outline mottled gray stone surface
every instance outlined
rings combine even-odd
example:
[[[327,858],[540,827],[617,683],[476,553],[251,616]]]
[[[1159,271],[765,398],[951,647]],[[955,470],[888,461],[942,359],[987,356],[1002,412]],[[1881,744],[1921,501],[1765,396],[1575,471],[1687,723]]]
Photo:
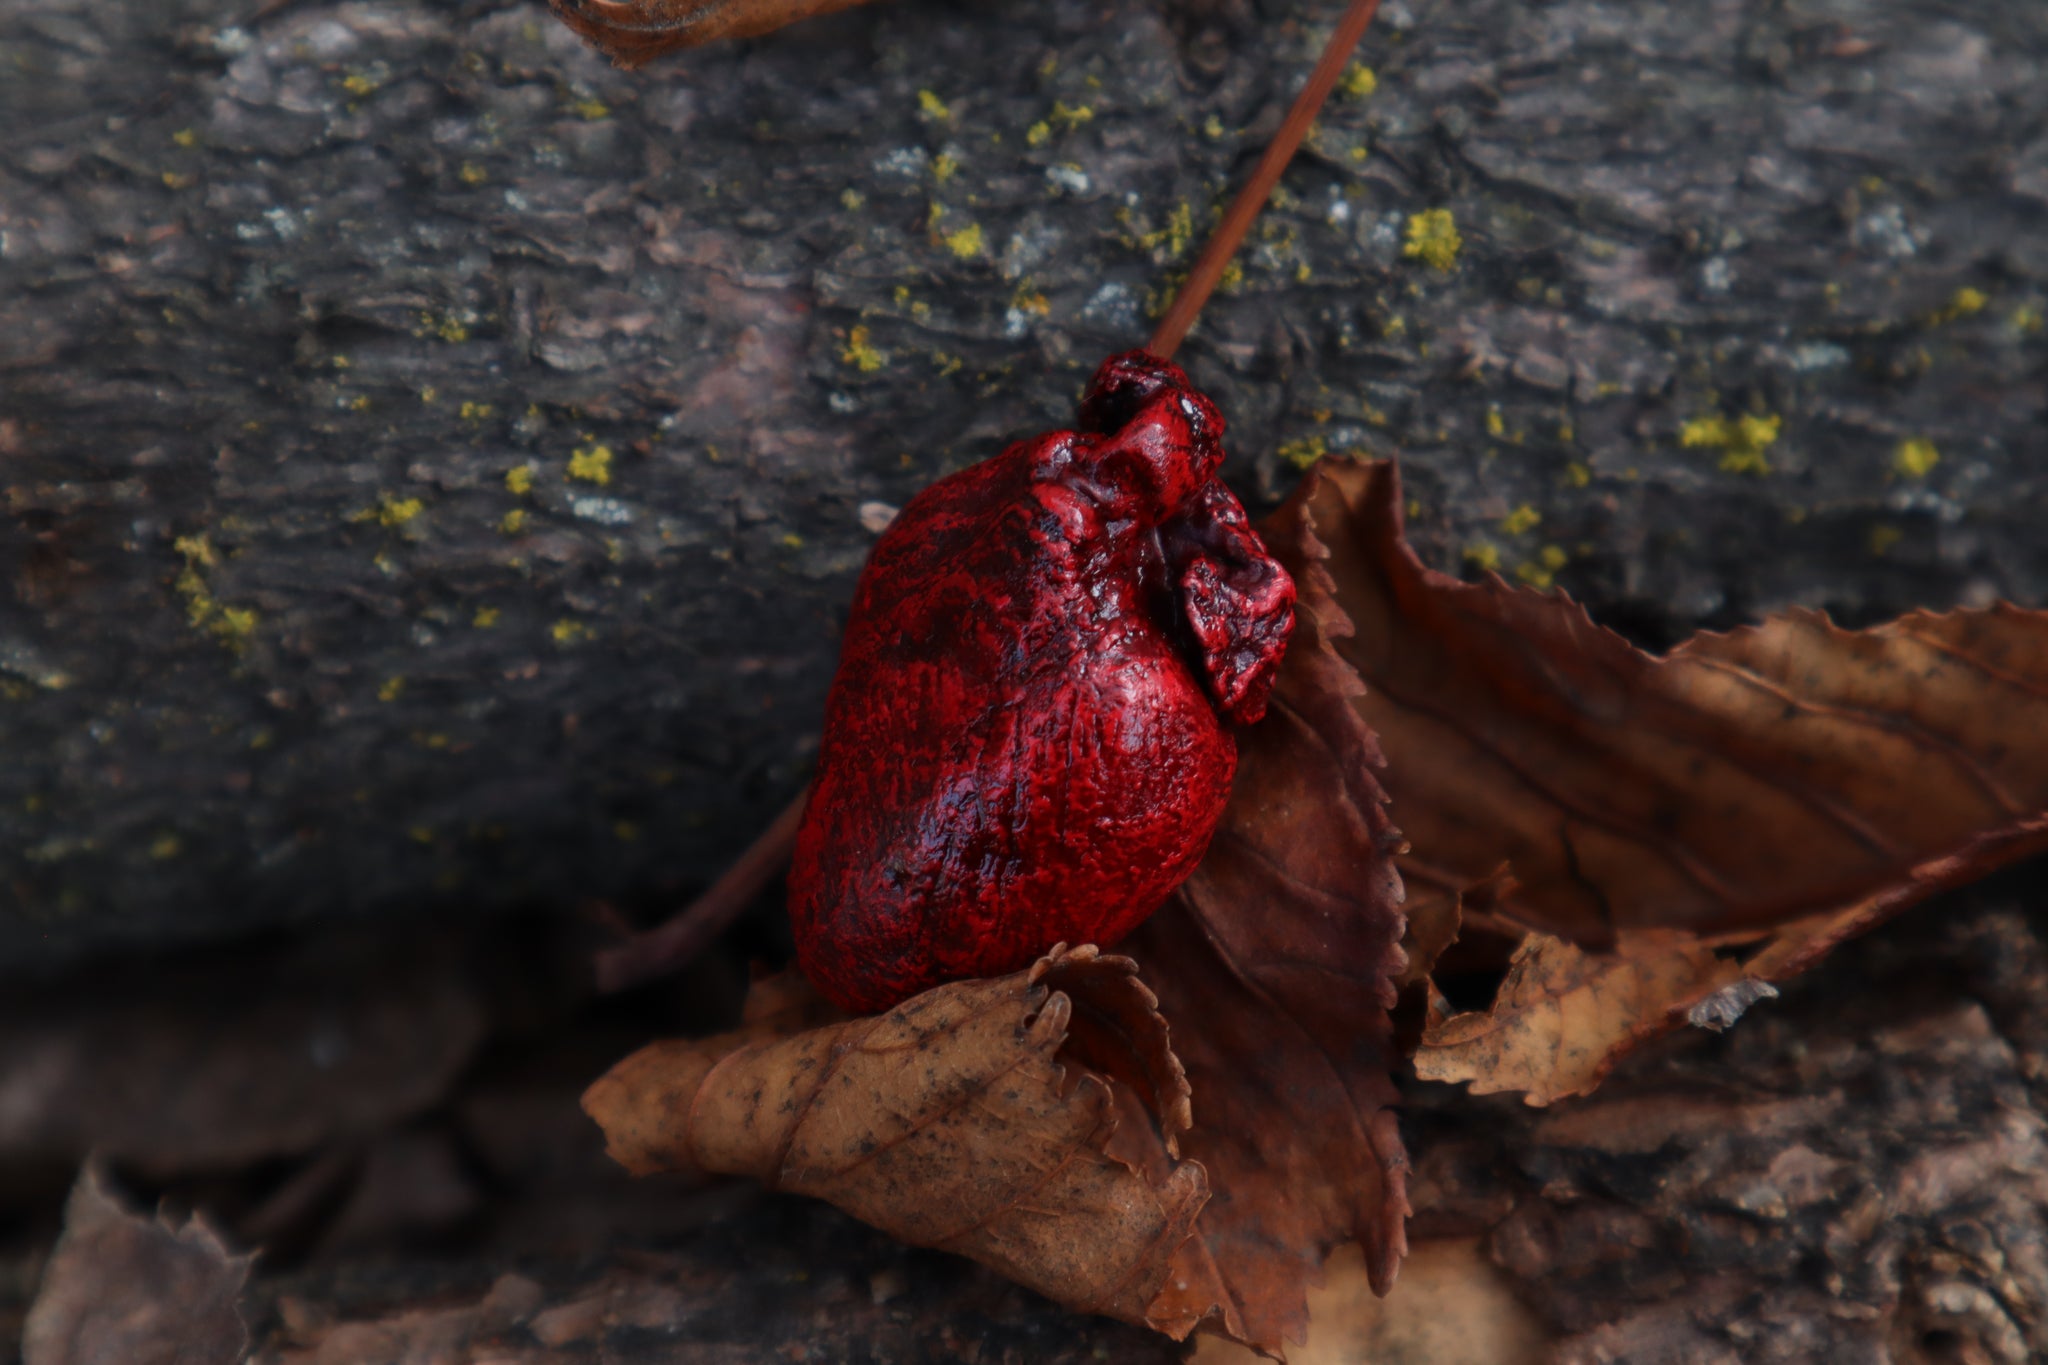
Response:
[[[1097,357],[1133,343],[1309,64],[1336,0],[1187,4],[891,0],[768,38],[614,72],[530,3],[0,0],[0,965],[306,918],[612,899],[651,914],[712,873],[802,781],[844,605],[879,509],[1017,436],[1058,423]],[[2048,597],[2048,333],[2048,11],[2036,2],[1387,3],[1365,51],[1378,89],[1337,102],[1183,357],[1231,417],[1239,487],[1270,502],[1316,448],[1402,453],[1426,554],[1562,584],[1647,642],[1800,602],[1861,622],[1907,605]],[[1448,209],[1464,246],[1444,272],[1403,252],[1416,213]]]

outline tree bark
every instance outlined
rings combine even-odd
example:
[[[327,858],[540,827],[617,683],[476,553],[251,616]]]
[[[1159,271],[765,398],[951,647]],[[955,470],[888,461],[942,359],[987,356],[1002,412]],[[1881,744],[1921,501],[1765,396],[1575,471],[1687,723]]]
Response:
[[[1331,5],[891,1],[626,73],[610,69],[532,4],[188,0],[162,4],[0,3],[0,464],[8,593],[0,601],[0,964],[369,912],[433,914],[608,899],[653,915],[713,873],[804,779],[844,603],[879,516],[946,471],[1059,423],[1098,357],[1135,344],[1311,60]],[[1183,357],[1233,422],[1231,476],[1255,503],[1281,493],[1317,449],[1401,454],[1417,504],[1416,535],[1440,563],[1557,582],[1653,644],[1798,601],[1859,622],[1907,605],[2044,596],[2043,283],[2048,269],[2048,15],[2029,3],[1689,6],[1645,13],[1388,3],[1366,47],[1378,88],[1335,103]],[[1463,246],[1439,268],[1407,248],[1424,210],[1446,209]]]
[[[0,1326],[20,1322],[70,1164],[109,1144],[141,1187],[207,1205],[302,1278],[260,1278],[248,1308],[266,1359],[317,1349],[335,1324],[404,1321],[531,1361],[668,1359],[675,1339],[750,1360],[815,1339],[898,1359],[949,1333],[998,1360],[1173,1352],[788,1201],[629,1186],[603,1169],[573,1097],[606,1060],[660,1027],[707,1027],[744,974],[733,943],[676,987],[685,1017],[592,1014],[559,970],[591,944],[532,927],[594,897],[651,917],[712,876],[803,782],[845,602],[876,526],[923,485],[1024,435],[1062,424],[1097,359],[1136,344],[1307,69],[1336,3],[887,0],[775,35],[615,72],[529,3],[0,0],[0,824],[1,1094],[43,1096],[0,1123]],[[1651,646],[1800,603],[1860,624],[1910,606],[2047,599],[2048,9],[2020,1],[1610,6],[1386,3],[1349,94],[1332,107],[1181,357],[1232,422],[1230,478],[1254,505],[1278,498],[1320,450],[1400,455],[1416,539],[1438,565],[1562,586]],[[1922,909],[1736,1025],[1646,1051],[1589,1101],[1544,1113],[1413,1085],[1418,1238],[1472,1236],[1567,1360],[2022,1360],[2048,1351],[2043,1177],[2038,886]],[[102,965],[112,949],[201,943],[198,966]],[[208,947],[247,929],[305,929],[280,950]],[[335,950],[335,922],[374,915],[373,950]],[[92,955],[32,993],[17,979]],[[458,1259],[394,1262],[425,1239]]]
[[[2048,1131],[2040,993],[2048,988],[2037,872],[1938,902],[1848,947],[1777,1000],[1763,1000],[1720,1036],[1693,1029],[1630,1060],[1591,1098],[1533,1111],[1505,1096],[1480,1099],[1427,1084],[1410,1090],[1409,1133],[1418,1161],[1416,1238],[1474,1233],[1515,1294],[1557,1336],[1541,1358],[1556,1365],[1776,1362],[2024,1362],[2048,1354]]]

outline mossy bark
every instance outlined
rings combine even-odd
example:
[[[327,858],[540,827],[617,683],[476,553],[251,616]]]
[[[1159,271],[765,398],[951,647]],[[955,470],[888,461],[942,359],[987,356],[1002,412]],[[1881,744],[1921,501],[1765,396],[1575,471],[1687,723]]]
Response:
[[[804,779],[845,602],[879,516],[945,471],[1066,420],[1095,360],[1137,342],[1336,15],[1327,3],[885,3],[627,73],[610,69],[532,4],[11,1],[0,17],[0,479],[7,592],[0,604],[0,965],[337,916],[612,901],[653,914],[711,875]],[[1653,643],[1799,601],[1860,621],[1909,605],[2048,596],[2044,306],[2048,306],[2048,12],[2033,3],[1723,4],[1653,10],[1389,1],[1350,80],[1182,356],[1233,422],[1230,477],[1253,502],[1277,497],[1319,449],[1401,454],[1422,544],[1439,560],[1559,584]]]

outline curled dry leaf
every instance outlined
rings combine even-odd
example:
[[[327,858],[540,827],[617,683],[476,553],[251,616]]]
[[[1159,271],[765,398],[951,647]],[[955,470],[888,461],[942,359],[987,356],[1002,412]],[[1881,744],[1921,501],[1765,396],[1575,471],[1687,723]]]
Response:
[[[88,1164],[75,1183],[66,1207],[65,1226],[26,1322],[21,1345],[23,1365],[233,1365],[243,1359],[249,1337],[238,1304],[252,1258],[231,1254],[219,1236],[198,1217],[179,1223],[130,1212],[107,1188],[97,1164]]]
[[[852,7],[867,0],[554,0],[552,0],[551,7],[562,22],[621,66],[631,68],[666,53],[719,40],[748,37],[766,33],[796,21]]]
[[[741,1032],[703,1041],[658,1043],[626,1058],[585,1093],[584,1108],[605,1129],[612,1155],[635,1173],[684,1168],[754,1176],[769,1186],[824,1199],[903,1241],[967,1255],[1075,1309],[1142,1323],[1209,1193],[1203,1168],[1175,1154],[1188,1118],[1186,1085],[1166,1043],[1166,1030],[1131,962],[1083,948],[1057,950],[1023,973],[938,987],[884,1014],[794,1032],[804,1011],[787,1006],[755,1016]],[[1094,1052],[1118,1054],[1117,1069],[1143,1083],[1147,1126],[1158,1134],[1156,1159],[1137,1157],[1151,1142],[1118,1135],[1133,1110],[1116,1083],[1062,1050],[1073,1032]]]
[[[1208,1168],[1213,1195],[1155,1312],[1162,1321],[1195,1322],[1268,1352],[1304,1335],[1307,1293],[1331,1247],[1357,1239],[1374,1288],[1386,1292],[1405,1252],[1406,1161],[1393,1114],[1396,1053],[1388,1012],[1403,964],[1401,886],[1391,858],[1400,843],[1373,772],[1382,763],[1374,738],[1351,703],[1362,689],[1332,645],[1351,629],[1322,564],[1323,550],[1298,498],[1283,506],[1260,530],[1300,588],[1296,631],[1266,720],[1240,735],[1240,762],[1229,805],[1203,864],[1167,905],[1126,942],[1175,1026],[1175,1044],[1193,1089],[1196,1121],[1182,1148]]]
[[[2048,847],[2048,746],[2031,739],[2048,731],[2048,614],[2012,608],[1913,614],[1869,631],[1843,631],[1816,612],[1793,612],[1726,635],[1699,635],[1659,659],[1594,624],[1575,602],[1490,581],[1471,585],[1425,569],[1403,540],[1399,480],[1392,465],[1325,461],[1302,490],[1316,534],[1328,544],[1337,597],[1358,628],[1337,645],[1368,685],[1357,707],[1384,742],[1393,807],[1415,848],[1399,861],[1417,918],[1453,915],[1458,898],[1510,866],[1513,881],[1493,886],[1495,913],[1549,935],[1526,948],[1491,1015],[1439,1022],[1425,1039],[1424,1073],[1489,1089],[1525,1089],[1535,1101],[1588,1090],[1626,1047],[1685,1022],[1694,1007],[1733,985],[1784,980],[1840,942],[1934,892]]]
[[[1674,930],[1628,930],[1612,954],[1591,953],[1553,935],[1531,934],[1517,949],[1490,1011],[1458,1014],[1432,1023],[1414,1057],[1417,1074],[1429,1080],[1470,1082],[1476,1094],[1518,1090],[1532,1105],[1590,1091],[1607,1073],[1624,1050],[1640,1038],[1672,1028],[1671,1016],[1740,980],[1743,970],[1693,934]]]
[[[1453,1015],[1430,1026],[1414,1056],[1416,1072],[1426,1079],[1470,1083],[1476,1094],[1518,1090],[1532,1106],[1591,1092],[1635,1045],[1686,1025],[1723,1030],[1756,1000],[1776,994],[1773,986],[1811,967],[1836,946],[1932,893],[1975,880],[1985,869],[2040,850],[2040,827],[2027,824],[1974,841],[1961,854],[1917,867],[1914,878],[1847,907],[1791,920],[1767,932],[1704,937],[1677,930],[1622,930],[1612,951],[1591,953],[1553,935],[1533,933],[1519,947],[1490,1010]]]
[[[1406,1160],[1393,1116],[1395,1047],[1387,1012],[1404,962],[1395,833],[1373,772],[1382,760],[1353,703],[1360,684],[1330,642],[1349,628],[1320,562],[1323,551],[1298,500],[1262,529],[1301,587],[1297,627],[1266,721],[1242,733],[1231,800],[1201,868],[1128,943],[1158,997],[1135,980],[1133,962],[1083,949],[1053,955],[1022,975],[941,986],[880,1017],[839,1022],[808,1031],[801,985],[762,983],[741,1031],[711,1041],[659,1043],[627,1058],[585,1095],[615,1157],[637,1173],[684,1166],[756,1176],[776,1187],[820,1196],[906,1241],[965,1253],[1075,1308],[1108,1313],[1182,1338],[1199,1325],[1270,1352],[1306,1329],[1306,1293],[1330,1248],[1357,1239],[1373,1284],[1384,1292],[1405,1253]],[[1164,1018],[1180,1021],[1170,1047]]]

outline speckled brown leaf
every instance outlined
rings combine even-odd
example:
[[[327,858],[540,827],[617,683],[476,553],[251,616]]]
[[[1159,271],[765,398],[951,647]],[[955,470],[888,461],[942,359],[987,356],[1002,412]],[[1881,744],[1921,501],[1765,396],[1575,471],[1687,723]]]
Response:
[[[1309,1293],[1312,1327],[1304,1349],[1288,1351],[1288,1365],[1536,1365],[1546,1359],[1549,1335],[1539,1315],[1515,1297],[1512,1282],[1488,1256],[1483,1241],[1475,1236],[1419,1242],[1403,1264],[1400,1292],[1384,1297],[1374,1292],[1357,1246],[1345,1246],[1326,1261],[1322,1283]],[[1188,1365],[1256,1365],[1257,1357],[1242,1347],[1209,1337],[1201,1342]]]
[[[1490,1011],[1462,1013],[1431,1023],[1413,1060],[1418,1074],[1427,1080],[1470,1082],[1476,1094],[1518,1090],[1531,1105],[1588,1092],[1606,1075],[1622,1052],[1636,1040],[1668,1028],[1671,1011],[1716,994],[1741,979],[1741,968],[1693,934],[1676,930],[1629,930],[1613,953],[1593,954],[1551,934],[1531,934],[1518,948]]]
[[[247,1349],[247,1334],[238,1301],[250,1270],[250,1257],[231,1254],[218,1235],[197,1217],[177,1223],[128,1211],[108,1190],[98,1166],[89,1164],[81,1173],[67,1203],[64,1232],[44,1273],[21,1343],[23,1365],[238,1365]]]
[[[1623,929],[1611,951],[1589,951],[1549,934],[1532,933],[1517,951],[1506,978],[1489,1010],[1463,1013],[1431,1022],[1414,1057],[1415,1071],[1426,1079],[1470,1083],[1476,1094],[1518,1090],[1532,1106],[1592,1092],[1626,1053],[1649,1039],[1688,1025],[1718,1030],[1728,1028],[1751,1004],[1775,994],[1774,985],[1807,969],[1835,947],[1935,891],[1976,879],[1983,869],[2039,848],[2041,825],[2030,823],[1977,840],[1965,852],[1921,866],[1907,882],[1844,908],[1801,917],[1765,931],[1703,937],[1683,930]]]
[[[822,1198],[906,1242],[967,1255],[1072,1308],[1142,1323],[1209,1192],[1201,1165],[1178,1158],[1176,1143],[1188,1120],[1187,1092],[1150,994],[1137,980],[1132,962],[1084,948],[1056,950],[1024,973],[937,987],[884,1014],[789,1033],[804,1014],[785,998],[734,1034],[702,1041],[657,1043],[630,1056],[590,1087],[583,1106],[606,1132],[612,1156],[636,1173],[689,1168],[755,1177],[772,1187]],[[1063,1050],[1071,1031],[1087,1051],[1115,1054],[1117,1069],[1143,1085],[1112,1081]]]
[[[2048,639],[2048,614],[2011,608],[1912,614],[1868,631],[1846,632],[1815,612],[1793,612],[1726,635],[1699,635],[1660,659],[1597,626],[1570,600],[1490,581],[1466,584],[1424,568],[1403,540],[1399,481],[1392,465],[1325,461],[1304,489],[1316,533],[1329,545],[1337,596],[1358,629],[1337,644],[1368,684],[1357,708],[1383,739],[1395,812],[1414,849],[1399,861],[1418,915],[1431,914],[1509,866],[1492,904],[1499,916],[1550,935],[1527,946],[1492,1013],[1437,1022],[1426,1041],[1425,1074],[1544,1097],[1584,1092],[1628,1046],[1705,1012],[1704,1023],[1755,998],[1756,987],[1802,970],[1832,946],[1934,892],[2048,847]]]
[[[700,1043],[659,1043],[622,1062],[585,1097],[620,1162],[639,1172],[682,1165],[757,1176],[778,1187],[819,1195],[905,1240],[967,1253],[1071,1306],[1111,1313],[1181,1338],[1199,1326],[1270,1352],[1306,1328],[1306,1293],[1331,1248],[1356,1239],[1375,1287],[1389,1287],[1405,1251],[1406,1161],[1391,1107],[1396,1053],[1388,1012],[1404,962],[1395,833],[1374,775],[1380,754],[1352,703],[1360,683],[1330,642],[1349,628],[1319,561],[1323,553],[1297,499],[1263,528],[1301,585],[1299,622],[1267,720],[1243,735],[1230,805],[1201,868],[1128,944],[1159,1000],[1130,976],[1130,960],[1077,951],[1015,977],[945,986],[884,1015],[794,1036],[753,1007],[742,1033]],[[1018,1191],[1058,1166],[1062,1194],[1032,1193],[1030,1216],[1018,1216]],[[893,1141],[905,1124],[918,1124],[917,1146],[868,1159],[865,1145]],[[986,1103],[994,1075],[1030,1083],[1003,1108]],[[935,1081],[902,1057],[939,1058]],[[1082,1079],[1061,1093],[1058,1056]]]
[[[1351,628],[1330,593],[1321,550],[1297,498],[1261,527],[1269,543],[1294,573],[1301,593],[1297,628],[1267,720],[1240,737],[1240,763],[1229,806],[1204,862],[1168,905],[1126,942],[1160,999],[1193,1090],[1196,1121],[1182,1149],[1207,1167],[1213,1194],[1154,1313],[1161,1323],[1195,1324],[1269,1351],[1302,1337],[1307,1294],[1329,1249],[1351,1239],[1361,1243],[1373,1285],[1384,1293],[1405,1253],[1406,1160],[1392,1111],[1396,1054],[1388,1012],[1403,964],[1400,880],[1391,860],[1398,841],[1373,772],[1381,762],[1374,739],[1353,708],[1359,680],[1330,646]]]
[[[621,66],[634,67],[662,54],[719,40],[756,36],[798,21],[862,4],[867,0],[549,0],[556,15],[566,25]]]

